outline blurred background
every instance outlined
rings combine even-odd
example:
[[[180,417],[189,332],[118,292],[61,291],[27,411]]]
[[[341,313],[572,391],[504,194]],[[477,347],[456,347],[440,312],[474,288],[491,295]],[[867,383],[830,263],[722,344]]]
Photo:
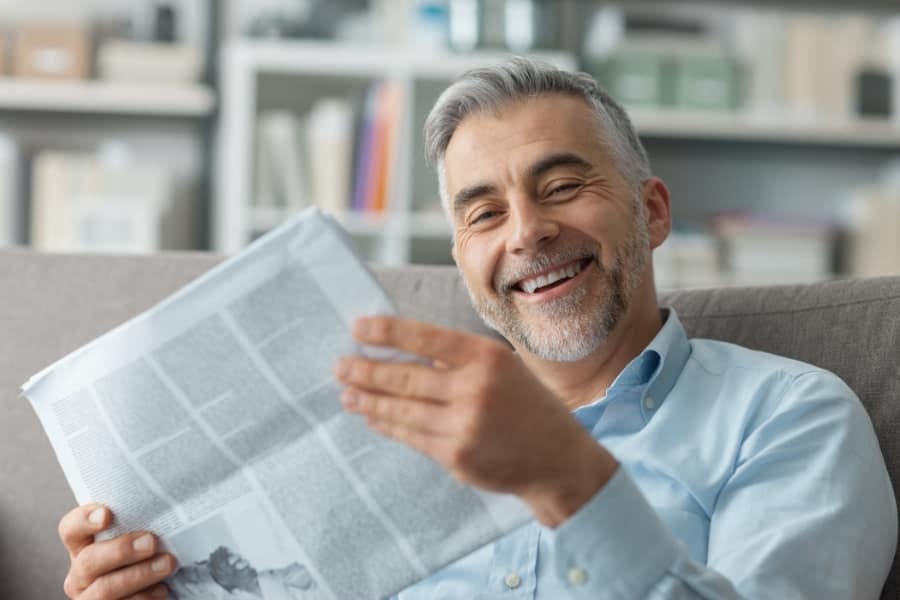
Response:
[[[146,252],[192,249],[234,253],[300,209],[314,204],[339,216],[367,260],[384,264],[450,264],[450,230],[440,211],[435,177],[424,165],[421,126],[441,90],[460,72],[517,54],[535,54],[566,69],[588,70],[629,110],[649,152],[654,171],[668,182],[673,194],[674,234],[655,255],[658,284],[664,288],[781,283],[900,273],[900,5],[896,0],[808,1],[604,2],[589,0],[0,0],[0,246],[28,246],[53,251]]]

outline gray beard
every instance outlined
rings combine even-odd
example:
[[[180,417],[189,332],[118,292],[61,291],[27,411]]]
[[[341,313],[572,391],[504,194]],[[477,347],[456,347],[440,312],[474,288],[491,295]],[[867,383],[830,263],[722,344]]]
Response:
[[[646,223],[640,216],[634,224],[633,234],[616,254],[610,266],[604,268],[598,247],[582,245],[552,248],[536,257],[526,265],[519,265],[516,273],[503,277],[505,281],[494,281],[500,298],[496,300],[476,297],[467,282],[466,286],[473,306],[484,322],[514,344],[543,360],[558,362],[572,362],[584,359],[598,349],[608,338],[628,310],[634,291],[638,286],[649,258],[649,244]],[[584,269],[598,269],[602,281],[598,291],[593,291],[589,285],[582,284],[572,293],[560,298],[526,307],[527,314],[515,303],[510,283],[519,280],[523,276],[584,255],[593,255],[593,260]]]

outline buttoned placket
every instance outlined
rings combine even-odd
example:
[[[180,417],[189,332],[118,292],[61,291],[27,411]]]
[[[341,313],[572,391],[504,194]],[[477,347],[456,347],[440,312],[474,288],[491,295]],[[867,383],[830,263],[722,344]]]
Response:
[[[540,533],[539,524],[532,522],[494,543],[494,558],[490,574],[490,594],[478,595],[479,600],[534,598],[536,587],[536,571]]]

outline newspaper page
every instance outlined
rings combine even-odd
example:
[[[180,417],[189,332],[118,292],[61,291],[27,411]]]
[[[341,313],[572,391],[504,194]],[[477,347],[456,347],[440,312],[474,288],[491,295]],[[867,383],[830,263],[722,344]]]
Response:
[[[332,371],[338,357],[355,353],[397,360],[383,349],[357,347],[349,331],[355,318],[369,314],[394,314],[391,302],[350,248],[340,227],[329,217],[311,208],[151,309],[97,339],[31,378],[22,388],[38,415],[79,503],[100,502],[112,508],[116,521],[107,536],[143,529],[154,531],[179,561],[180,569],[167,581],[174,599],[262,598],[268,600],[385,598],[523,523],[530,514],[514,497],[487,493],[460,484],[427,457],[371,432],[361,417],[343,411]]]

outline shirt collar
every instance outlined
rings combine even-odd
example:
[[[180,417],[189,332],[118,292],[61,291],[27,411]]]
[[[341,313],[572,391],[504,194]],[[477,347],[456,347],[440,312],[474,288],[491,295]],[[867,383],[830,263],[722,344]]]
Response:
[[[650,396],[656,408],[662,403],[673,387],[691,353],[691,346],[683,326],[675,310],[671,308],[661,308],[663,326],[646,348],[626,366],[616,378],[607,393],[607,397],[627,388],[646,386],[645,396]]]
[[[671,391],[682,372],[691,352],[691,346],[685,330],[675,310],[671,308],[663,309],[665,322],[661,329],[645,351],[656,353],[659,357],[659,366],[649,381],[649,388],[647,394],[654,398],[657,406],[661,405]]]

